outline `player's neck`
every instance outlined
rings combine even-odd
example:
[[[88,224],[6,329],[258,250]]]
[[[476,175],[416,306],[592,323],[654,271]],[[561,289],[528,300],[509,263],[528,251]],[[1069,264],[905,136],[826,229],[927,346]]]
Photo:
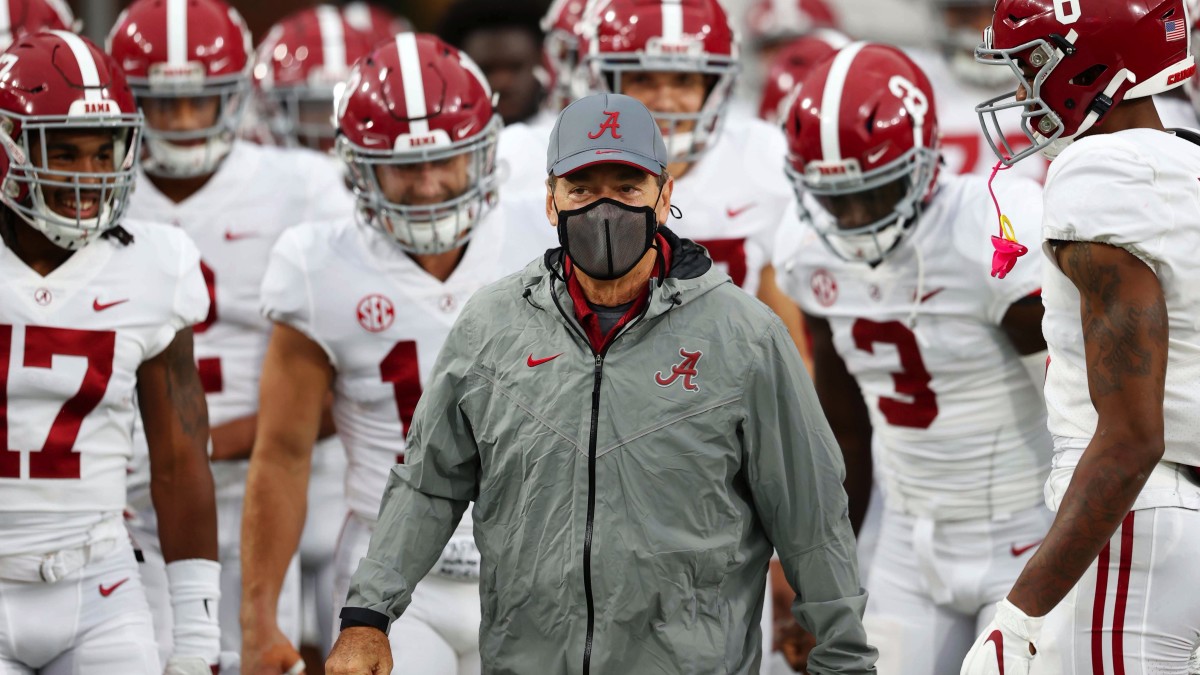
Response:
[[[41,233],[17,217],[10,211],[6,210],[0,218],[0,229],[5,245],[26,265],[43,277],[49,275],[71,257],[72,251],[57,246]]]
[[[185,178],[164,177],[151,174],[146,174],[152,184],[165,196],[174,203],[178,204],[191,197],[206,185],[216,172],[205,175]]]
[[[1082,136],[1107,133],[1113,133],[1130,129],[1144,128],[1158,130],[1165,130],[1151,96],[1137,99],[1123,101],[1112,109],[1101,122]]]
[[[634,301],[646,286],[657,264],[657,248],[651,248],[631,271],[617,279],[605,281],[593,279],[576,267],[574,271],[577,279],[587,301],[592,304],[607,307],[614,307]]]
[[[411,259],[419,265],[426,273],[444,283],[455,270],[460,262],[463,254],[466,249],[466,244],[445,253],[425,255],[421,254],[409,254]]]

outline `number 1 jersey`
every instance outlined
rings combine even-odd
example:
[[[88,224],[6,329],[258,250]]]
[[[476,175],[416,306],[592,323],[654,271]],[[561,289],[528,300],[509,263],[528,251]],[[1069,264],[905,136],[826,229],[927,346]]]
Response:
[[[127,245],[110,238],[99,238],[76,252],[45,278],[32,270],[9,249],[0,244],[0,429],[0,556],[53,551],[86,543],[89,529],[106,514],[119,513],[125,507],[126,466],[131,454],[138,367],[167,348],[180,330],[204,319],[209,305],[197,249],[182,232],[159,225],[128,222],[122,226],[134,239]]]
[[[898,248],[875,268],[838,259],[811,229],[794,220],[782,225],[776,261],[783,289],[808,313],[828,320],[836,349],[860,388],[871,419],[875,459],[889,508],[912,515],[951,520],[975,519],[1014,513],[1040,504],[1051,451],[1041,396],[1000,324],[1010,305],[1040,289],[1040,260],[1035,251],[1023,257],[1005,280],[990,277],[992,249],[989,236],[998,228],[984,178],[954,175],[941,180],[931,202]],[[1040,188],[1033,180],[1004,176],[996,181],[997,196],[1024,244],[1036,245],[1041,216]],[[814,218],[830,217],[814,209]]]
[[[336,372],[334,414],[338,432],[348,454],[345,495],[349,509],[369,522],[375,521],[391,467],[403,461],[408,424],[434,361],[466,301],[480,288],[521,269],[553,244],[553,230],[544,219],[514,227],[507,223],[503,212],[495,209],[474,228],[472,237],[455,270],[444,283],[429,275],[385,234],[349,219],[330,223],[306,224],[285,232],[274,249],[261,291],[264,316],[300,331],[322,347]]]

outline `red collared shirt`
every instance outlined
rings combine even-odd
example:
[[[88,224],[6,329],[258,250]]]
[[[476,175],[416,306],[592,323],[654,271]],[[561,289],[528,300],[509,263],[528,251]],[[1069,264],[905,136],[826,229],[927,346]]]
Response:
[[[574,273],[570,258],[564,255],[564,270],[568,290],[573,302],[575,317],[587,335],[593,349],[597,353],[602,352],[621,329],[641,313],[645,307],[649,296],[649,286],[644,286],[630,308],[605,335],[601,333],[599,318],[589,304],[582,288]],[[670,269],[671,259],[671,249],[664,237],[659,233],[655,238],[660,253],[663,257],[666,269]],[[651,278],[658,278],[659,265],[655,265]]]

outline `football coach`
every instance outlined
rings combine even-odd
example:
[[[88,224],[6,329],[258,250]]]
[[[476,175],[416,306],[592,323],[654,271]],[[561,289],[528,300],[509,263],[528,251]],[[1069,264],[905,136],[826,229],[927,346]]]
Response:
[[[434,565],[470,501],[480,558],[481,668],[487,674],[554,675],[758,674],[765,575],[774,547],[797,597],[792,609],[799,623],[816,636],[807,671],[813,675],[874,673],[875,654],[860,623],[867,598],[858,581],[854,538],[847,514],[841,455],[792,340],[773,314],[714,268],[704,249],[666,229],[672,186],[663,139],[651,112],[630,96],[600,94],[581,99],[562,111],[549,141],[547,211],[562,243],[520,272],[477,292],[465,307],[435,363],[433,381],[420,400],[410,430],[407,463],[393,469],[367,555],[354,575],[327,671],[334,675],[375,675],[393,672],[386,630],[409,605],[414,587]]]

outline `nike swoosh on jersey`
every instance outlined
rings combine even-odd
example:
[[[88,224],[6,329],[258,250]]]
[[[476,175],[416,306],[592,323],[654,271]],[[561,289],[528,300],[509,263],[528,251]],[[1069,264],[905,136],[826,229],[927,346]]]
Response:
[[[130,579],[127,577],[107,587],[102,584],[99,585],[99,592],[102,597],[108,597],[119,587]]]
[[[130,299],[123,299],[107,303],[101,303],[98,298],[95,298],[93,302],[93,310],[97,312],[103,311],[115,306],[128,302]]]
[[[1038,546],[1044,540],[1039,540],[1028,545],[1019,547],[1015,544],[1011,544],[1010,551],[1014,557],[1018,557]]]
[[[234,232],[227,229],[224,234],[224,239],[227,241],[235,241],[250,238],[254,238],[258,236],[258,233],[254,232]]]
[[[535,359],[531,353],[527,360],[527,364],[530,368],[538,366],[553,360],[562,355],[561,353],[548,357],[539,359]]]
[[[945,287],[939,287],[927,293],[920,298],[919,303],[923,303],[945,290]]]
[[[992,632],[984,642],[993,642],[995,647],[999,673],[999,675],[1004,675],[1003,637],[1002,632],[997,629]]]
[[[727,217],[731,218],[736,218],[757,205],[757,203],[751,203],[739,208],[727,207],[726,210]]]

